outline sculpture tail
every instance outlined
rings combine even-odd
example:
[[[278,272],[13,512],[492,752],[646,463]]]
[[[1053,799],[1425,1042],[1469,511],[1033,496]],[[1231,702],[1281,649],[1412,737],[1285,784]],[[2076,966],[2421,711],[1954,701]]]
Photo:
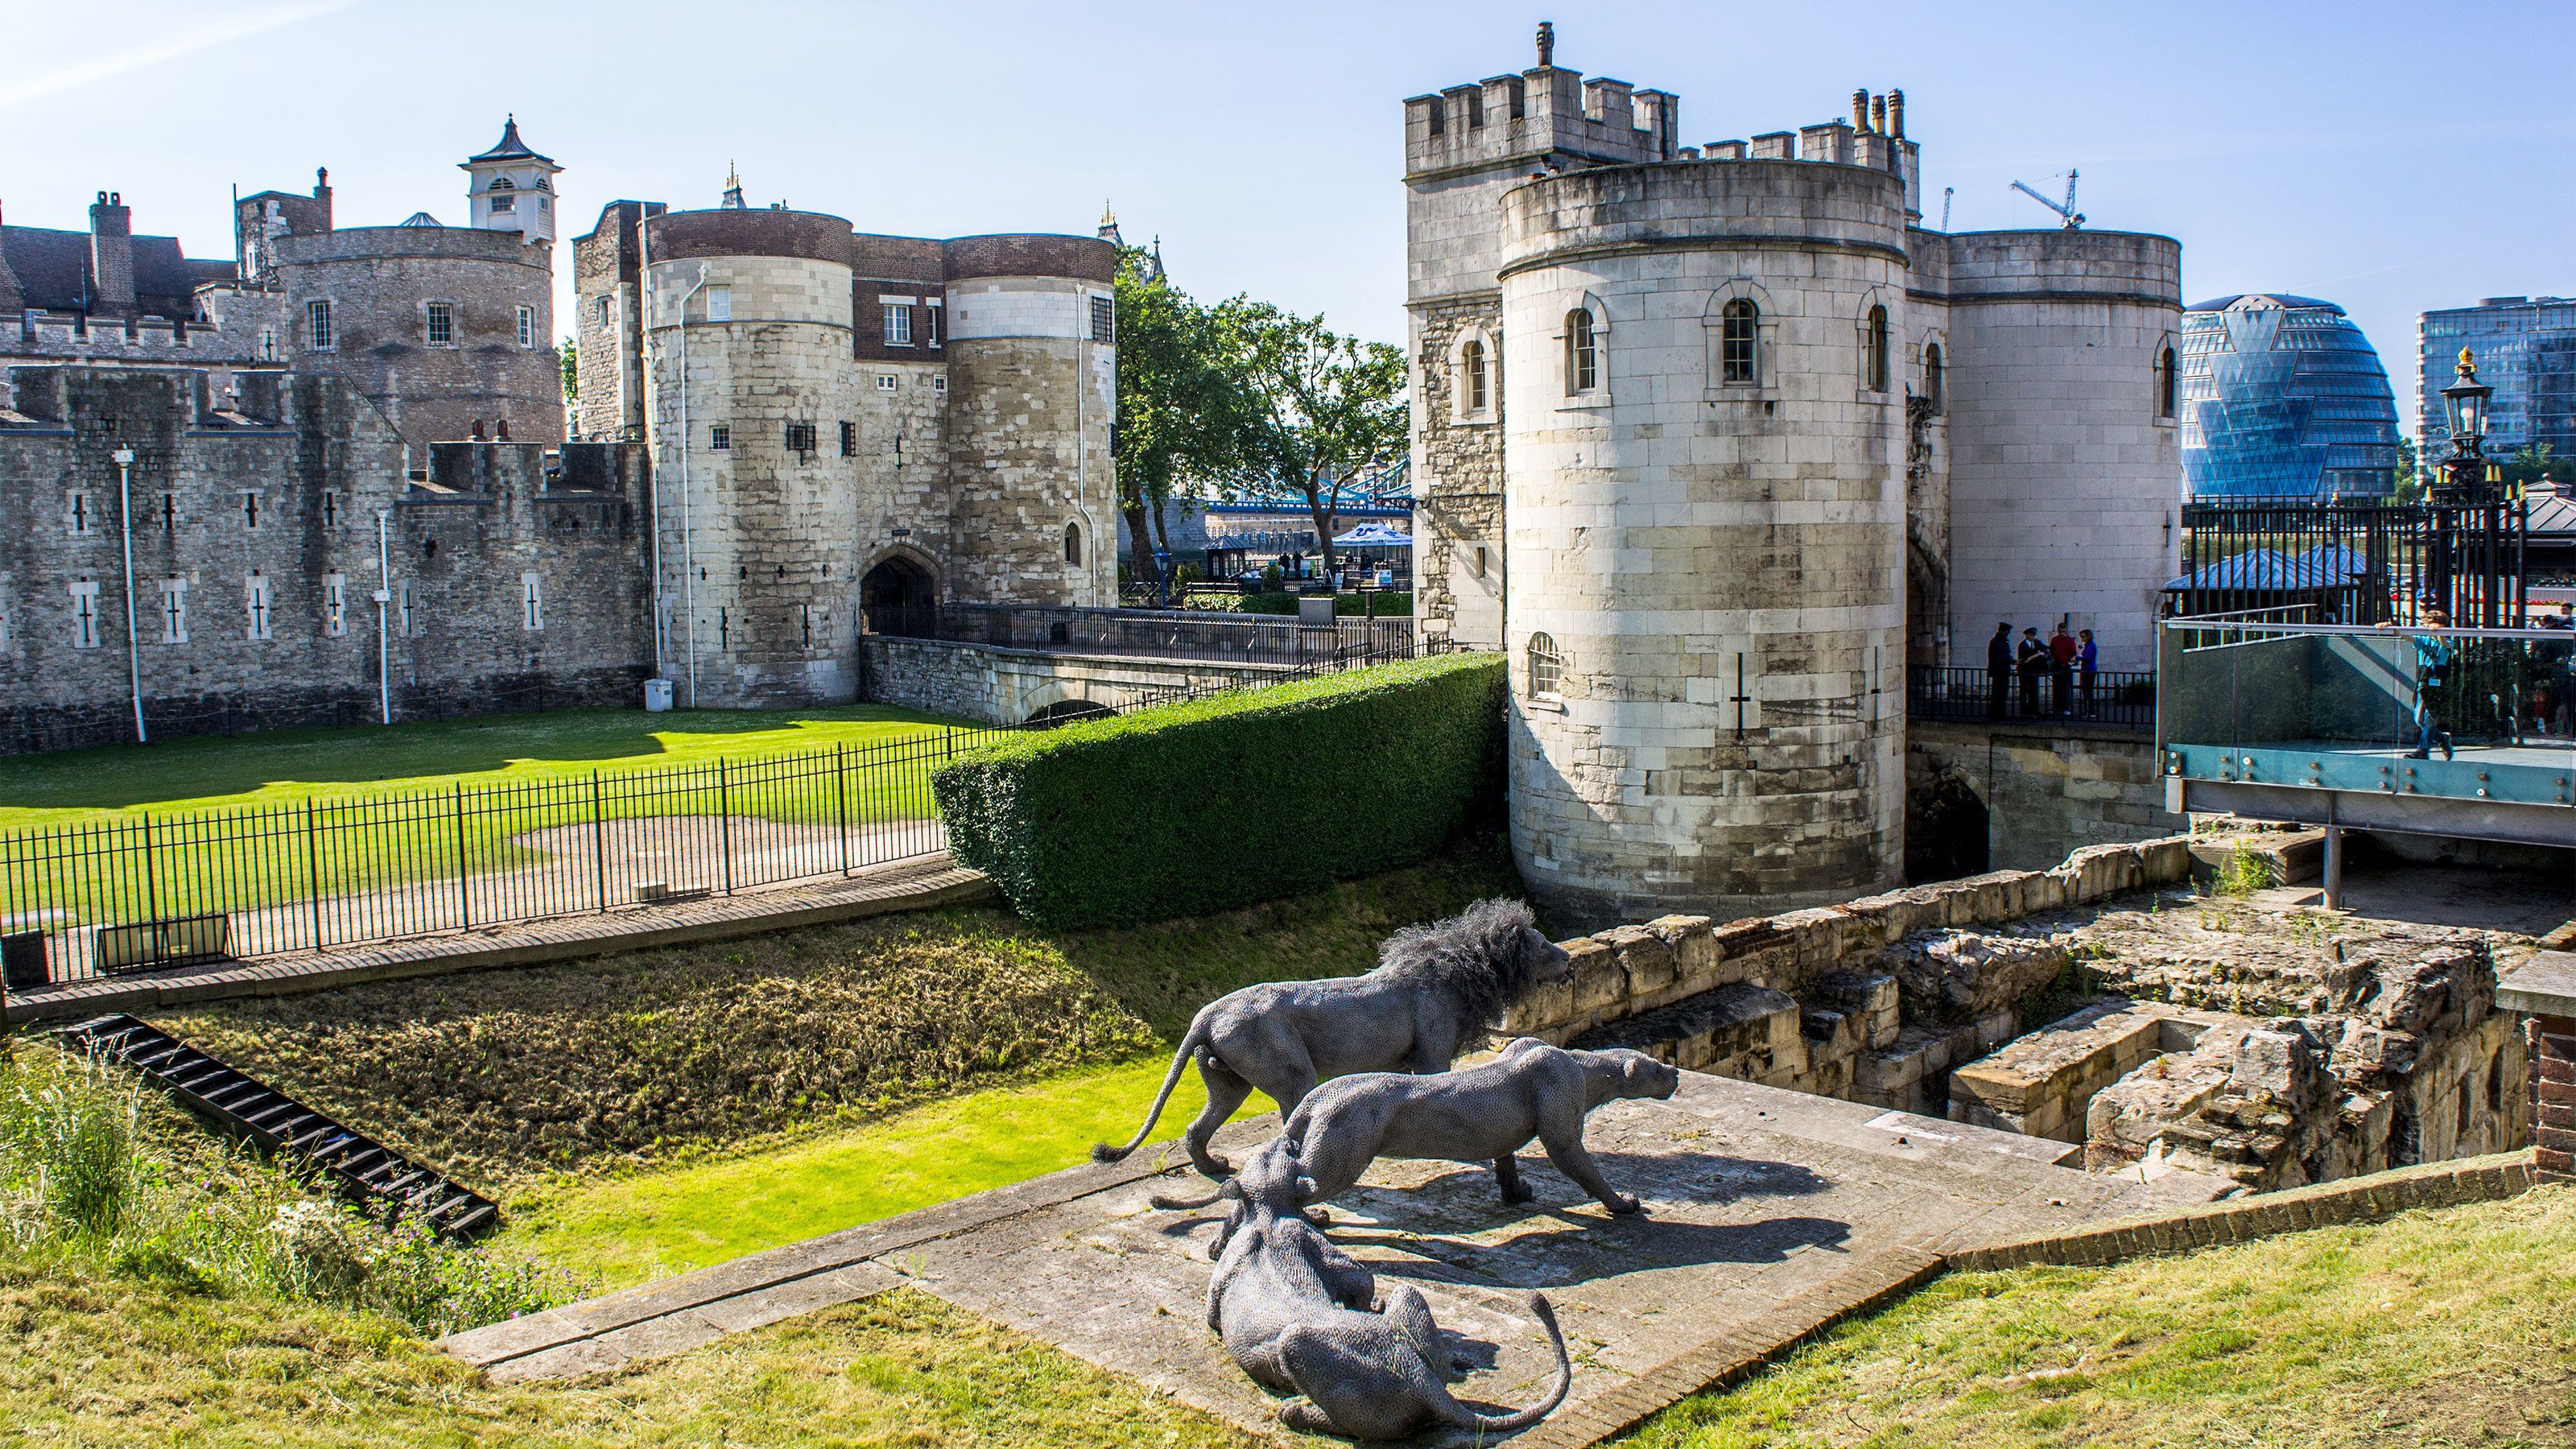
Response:
[[[1211,1206],[1226,1196],[1225,1185],[1221,1184],[1204,1196],[1186,1199],[1161,1195],[1154,1195],[1148,1199],[1153,1207],[1164,1210],[1196,1210]]]
[[[1101,1163],[1118,1162],[1131,1154],[1147,1140],[1174,1091],[1185,1067],[1194,1053],[1205,1044],[1207,1038],[1200,1022],[1195,1019],[1172,1058],[1170,1066],[1145,1120],[1132,1140],[1123,1146],[1114,1147],[1104,1142],[1095,1144],[1091,1151],[1092,1160]]]
[[[1552,1391],[1543,1401],[1508,1415],[1481,1415],[1460,1406],[1465,1417],[1460,1426],[1495,1432],[1514,1432],[1536,1424],[1563,1402],[1570,1388],[1571,1366],[1566,1344],[1552,1307],[1543,1294],[1533,1293],[1530,1298],[1530,1308],[1546,1330],[1556,1358],[1556,1377]]]

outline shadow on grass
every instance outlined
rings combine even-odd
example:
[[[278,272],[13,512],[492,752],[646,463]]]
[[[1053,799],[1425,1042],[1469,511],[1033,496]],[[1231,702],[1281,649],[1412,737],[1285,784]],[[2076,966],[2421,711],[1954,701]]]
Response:
[[[638,759],[672,752],[665,735],[693,738],[793,731],[814,724],[955,724],[959,722],[894,706],[858,705],[797,711],[709,710],[647,714],[639,710],[592,709],[364,726],[281,730],[226,737],[180,737],[145,746],[115,745],[0,760],[0,808],[110,809],[241,794],[284,783],[335,786],[501,770],[524,760],[556,765]]]

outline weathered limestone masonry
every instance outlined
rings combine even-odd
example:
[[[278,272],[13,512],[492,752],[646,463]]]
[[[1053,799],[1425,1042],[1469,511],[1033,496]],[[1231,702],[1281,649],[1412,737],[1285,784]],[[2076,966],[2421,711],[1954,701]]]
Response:
[[[1949,663],[1954,637],[1972,650],[1998,618],[2095,628],[2106,669],[2148,668],[2155,592],[2172,571],[2175,435],[2157,383],[2180,313],[2178,244],[2164,237],[2059,230],[1950,236],[1921,227],[1919,147],[1905,137],[1903,95],[1856,93],[1852,120],[1694,147],[1680,145],[1675,97],[1555,67],[1545,30],[1538,67],[1405,102],[1418,629],[1513,653],[1513,839],[1531,889],[1557,911],[1598,918],[1828,900],[1895,881],[1903,778],[1896,753],[1905,668]]]
[[[1095,238],[1015,234],[944,241],[859,234],[838,216],[741,206],[736,190],[720,209],[669,213],[658,203],[616,201],[574,246],[583,359],[575,417],[584,437],[650,436],[663,485],[655,658],[688,703],[716,706],[848,701],[857,695],[862,634],[923,634],[942,602],[1110,605],[1115,598],[1114,479],[1109,433],[1116,388],[1111,244]]]
[[[1264,685],[1288,672],[1285,666],[1240,665],[957,643],[872,634],[859,641],[867,699],[990,724],[1018,724],[1051,712],[1061,717],[1089,705],[1093,711],[1136,705],[1184,689]]]
[[[406,442],[371,402],[340,378],[273,371],[240,373],[232,396],[218,397],[209,369],[11,367],[0,417],[0,493],[0,753],[132,738],[117,448],[132,448],[133,647],[147,721],[154,734],[370,721],[380,710],[379,657],[389,664],[391,705],[397,719],[631,699],[647,663],[640,561],[647,486],[641,449],[618,445],[434,444],[420,480],[405,479]],[[379,517],[391,549],[378,565]]]
[[[2485,941],[2476,934],[2373,922],[2270,916],[2218,899],[2166,911],[2093,910],[2113,896],[2187,884],[2192,870],[2189,836],[2079,850],[2049,872],[2006,871],[1814,909],[1720,924],[1699,916],[1669,916],[1568,942],[1574,977],[1514,1009],[1502,1032],[1591,1047],[1632,1046],[1689,1069],[2056,1140],[2094,1171],[2179,1166],[2263,1190],[2508,1149],[2525,1140],[2524,1057],[2514,1017],[2494,1011],[2495,974]],[[2065,1001],[2070,982],[2103,994],[2044,1026],[2032,1012]]]
[[[1968,861],[1970,868],[2042,869],[2085,846],[2149,840],[2188,829],[2187,820],[2166,810],[2152,735],[2090,728],[2053,732],[2032,725],[1913,720],[1906,729],[1906,847],[1910,873],[1919,879],[1939,872],[1935,860]]]

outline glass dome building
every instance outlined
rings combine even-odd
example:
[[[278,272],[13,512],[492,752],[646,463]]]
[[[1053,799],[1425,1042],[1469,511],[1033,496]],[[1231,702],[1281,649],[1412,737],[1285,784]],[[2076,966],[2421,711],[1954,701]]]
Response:
[[[2194,500],[2376,498],[2393,493],[2400,438],[2391,386],[2377,352],[2339,306],[2316,298],[2242,293],[2193,306],[2184,313],[2180,367],[2181,441],[2186,497]]]

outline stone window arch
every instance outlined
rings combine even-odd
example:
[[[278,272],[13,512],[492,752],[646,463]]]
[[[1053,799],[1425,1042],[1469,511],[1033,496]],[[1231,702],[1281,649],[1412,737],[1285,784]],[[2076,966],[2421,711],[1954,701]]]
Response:
[[[1864,400],[1883,401],[1894,385],[1894,351],[1897,322],[1896,298],[1888,287],[1872,285],[1862,296],[1854,320],[1858,368],[1857,391]]]
[[[1587,304],[1575,308],[1566,313],[1563,336],[1565,359],[1565,390],[1568,396],[1579,396],[1597,391],[1600,385],[1600,330],[1594,310]]]
[[[1526,644],[1529,692],[1536,696],[1555,696],[1561,687],[1563,659],[1562,651],[1549,633],[1533,631]]]
[[[1946,414],[1947,396],[1947,369],[1946,340],[1936,332],[1926,339],[1921,350],[1921,397],[1933,415]]]
[[[1450,361],[1451,418],[1458,423],[1481,423],[1494,421],[1499,356],[1485,332],[1477,327],[1463,331],[1452,346]]]
[[[1081,528],[1078,521],[1070,521],[1065,525],[1064,538],[1064,558],[1068,565],[1079,566],[1082,562],[1082,543]]]
[[[2158,422],[2168,423],[2178,421],[2180,396],[2179,367],[2179,352],[2172,334],[2166,333],[2158,342],[2151,364],[2153,375],[2153,415]]]
[[[1781,313],[1764,288],[1749,278],[1735,278],[1713,291],[1702,316],[1706,335],[1708,391],[1711,397],[1741,397],[1771,387]]]

